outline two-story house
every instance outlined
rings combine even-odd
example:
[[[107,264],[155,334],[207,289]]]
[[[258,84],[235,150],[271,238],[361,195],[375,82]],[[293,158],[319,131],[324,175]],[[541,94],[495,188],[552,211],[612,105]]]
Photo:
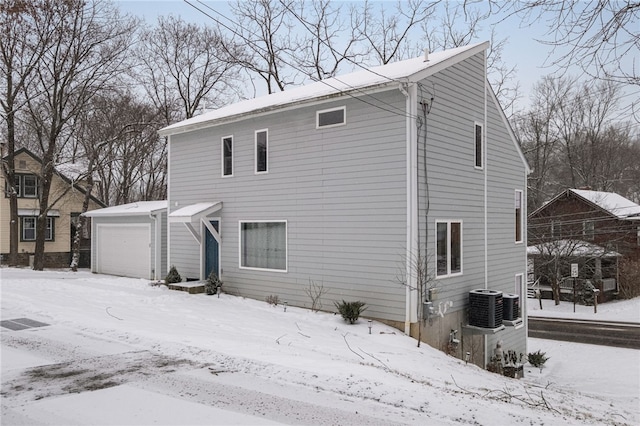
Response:
[[[550,286],[555,275],[564,278],[570,277],[570,263],[579,265],[579,277],[593,282],[601,291],[600,301],[604,300],[617,290],[617,281],[619,277],[618,265],[621,259],[640,260],[640,205],[616,193],[583,189],[567,189],[531,213],[528,218],[528,241],[535,274],[543,286]],[[552,258],[558,258],[558,263]]]
[[[457,355],[471,351],[472,361],[484,366],[499,339],[504,348],[526,353],[526,324],[483,332],[468,326],[469,292],[478,288],[523,295],[526,269],[526,181],[528,167],[486,77],[486,42],[363,70],[281,92],[233,104],[166,127],[159,132],[169,139],[169,244],[168,265],[175,265],[182,276],[204,280],[212,271],[220,275],[227,292],[261,300],[273,294],[295,306],[310,307],[310,282],[324,287],[324,309],[332,309],[335,302],[360,300],[367,304],[366,314],[416,336],[420,327],[423,340],[440,349],[453,341]]]
[[[75,232],[75,225],[79,219],[85,194],[83,189],[57,170],[53,177],[50,200],[55,200],[48,213],[45,241],[45,267],[68,267],[71,261],[72,239]],[[36,228],[36,218],[40,211],[39,198],[39,178],[42,160],[26,148],[20,148],[14,153],[16,174],[14,187],[17,192],[18,202],[19,231],[18,264],[28,265],[35,251]],[[9,189],[3,172],[0,176],[0,184],[5,193],[0,199],[0,251],[3,263],[7,260],[10,249],[10,204],[8,194]],[[80,242],[82,249],[80,266],[89,267],[90,245],[90,227],[86,226]],[[89,210],[105,207],[101,201],[92,196],[89,205]]]

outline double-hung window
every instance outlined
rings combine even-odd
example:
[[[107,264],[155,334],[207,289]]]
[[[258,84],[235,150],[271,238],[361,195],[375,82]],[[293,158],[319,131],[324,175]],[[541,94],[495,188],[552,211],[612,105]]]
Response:
[[[36,217],[22,217],[21,220],[22,228],[21,237],[22,241],[35,241],[36,237]],[[47,220],[45,234],[45,241],[54,241],[54,217],[47,217]]]
[[[519,190],[515,190],[515,204],[514,208],[515,212],[515,242],[519,243],[523,242],[523,191]]]
[[[480,123],[475,123],[474,127],[475,155],[475,167],[480,169],[483,168],[483,127]]]
[[[268,270],[287,272],[287,221],[240,221],[240,268]]]
[[[255,132],[255,173],[268,173],[268,129],[260,130]]]
[[[436,252],[437,256],[436,261],[436,277],[443,277],[462,273],[462,222],[458,221],[436,221]]]
[[[15,174],[14,188],[18,198],[37,198],[38,190],[38,178],[34,175]],[[5,196],[9,197],[11,190],[9,187],[8,183],[5,182]]]
[[[222,161],[222,176],[233,176],[233,136],[222,137],[222,155],[221,153]]]

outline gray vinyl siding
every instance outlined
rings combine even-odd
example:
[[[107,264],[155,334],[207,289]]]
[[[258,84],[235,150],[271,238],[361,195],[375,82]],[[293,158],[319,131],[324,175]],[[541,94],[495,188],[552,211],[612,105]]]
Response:
[[[523,215],[526,219],[526,179],[525,166],[514,145],[493,100],[489,97],[488,110],[487,142],[490,155],[487,160],[488,174],[488,233],[489,237],[488,256],[488,275],[489,287],[507,293],[515,293],[515,275],[521,273],[526,280],[526,220],[524,220],[523,236],[524,242],[515,243],[515,190],[523,190]],[[526,355],[526,333],[524,329],[516,330],[510,326],[504,331],[488,338],[489,356],[495,347],[497,341],[501,339],[503,351],[513,350]],[[520,301],[522,310],[527,301],[525,290]]]
[[[333,301],[361,300],[368,304],[367,316],[404,321],[405,289],[394,281],[403,258],[406,242],[406,144],[405,97],[398,89],[364,97],[368,103],[348,97],[288,111],[279,112],[183,134],[172,135],[170,139],[169,201],[171,210],[204,201],[222,201],[221,220],[221,275],[227,292],[261,300],[270,295],[277,295],[281,301],[287,300],[290,305],[310,306],[312,300],[305,292],[311,280],[328,290],[322,301],[324,310],[334,310]],[[288,272],[239,269],[239,220],[286,220],[288,236]],[[182,224],[170,223],[170,261],[184,277],[201,278],[199,245]],[[255,175],[254,131],[268,128],[268,174]],[[346,105],[346,125],[316,130],[316,111]],[[234,177],[221,177],[221,137],[230,135],[234,138]],[[383,104],[386,109],[398,108],[400,114],[390,114],[370,103]]]
[[[424,140],[423,130],[419,147],[418,183],[420,188],[419,215],[422,245],[428,248],[429,269],[435,274],[436,248],[435,221],[462,221],[462,275],[438,278],[431,284],[437,288],[434,303],[453,301],[452,311],[458,311],[466,308],[469,289],[484,288],[484,171],[475,168],[474,122],[484,122],[484,67],[483,54],[478,54],[422,81],[423,98],[428,101],[430,96],[434,96],[433,104],[426,120],[426,136],[428,191],[425,183],[423,154]],[[428,239],[424,235],[425,219],[428,229]],[[427,192],[429,210],[427,211]]]
[[[485,87],[483,54],[479,54],[422,81],[420,93],[425,101],[434,96],[430,112],[426,119],[426,141],[428,188],[424,176],[424,126],[420,132],[418,167],[420,242],[428,248],[429,268],[435,274],[435,221],[463,221],[462,275],[434,279],[432,285],[436,287],[434,303],[453,301],[453,307],[449,313],[462,312],[461,318],[466,317],[469,290],[485,287],[485,174],[487,183],[487,259],[486,272],[488,288],[510,293],[515,292],[515,275],[526,271],[526,243],[515,244],[514,190],[519,189],[525,191],[526,178],[525,167],[490,93],[486,96],[487,116],[485,124]],[[504,331],[489,337],[487,341],[490,357],[497,341],[502,339],[505,352],[510,349],[526,353],[526,331],[509,327]],[[475,123],[483,124],[485,158],[481,169],[475,167]],[[437,333],[438,324],[434,330],[427,329],[427,333]],[[454,328],[467,324],[466,318]],[[429,237],[425,239],[425,221]],[[429,209],[427,213],[427,192]]]

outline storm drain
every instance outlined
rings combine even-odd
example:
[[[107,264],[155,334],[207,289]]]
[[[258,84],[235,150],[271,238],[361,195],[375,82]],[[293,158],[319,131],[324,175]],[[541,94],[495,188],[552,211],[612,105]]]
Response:
[[[49,324],[37,321],[27,318],[18,318],[16,319],[4,320],[0,321],[0,326],[11,330],[16,331],[39,327],[48,326]]]

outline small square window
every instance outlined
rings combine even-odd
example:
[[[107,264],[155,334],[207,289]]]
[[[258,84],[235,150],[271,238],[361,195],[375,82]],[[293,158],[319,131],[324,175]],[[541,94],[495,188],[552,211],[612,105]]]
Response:
[[[344,125],[346,122],[346,107],[343,106],[338,108],[323,110],[317,112],[317,128],[323,128]]]

